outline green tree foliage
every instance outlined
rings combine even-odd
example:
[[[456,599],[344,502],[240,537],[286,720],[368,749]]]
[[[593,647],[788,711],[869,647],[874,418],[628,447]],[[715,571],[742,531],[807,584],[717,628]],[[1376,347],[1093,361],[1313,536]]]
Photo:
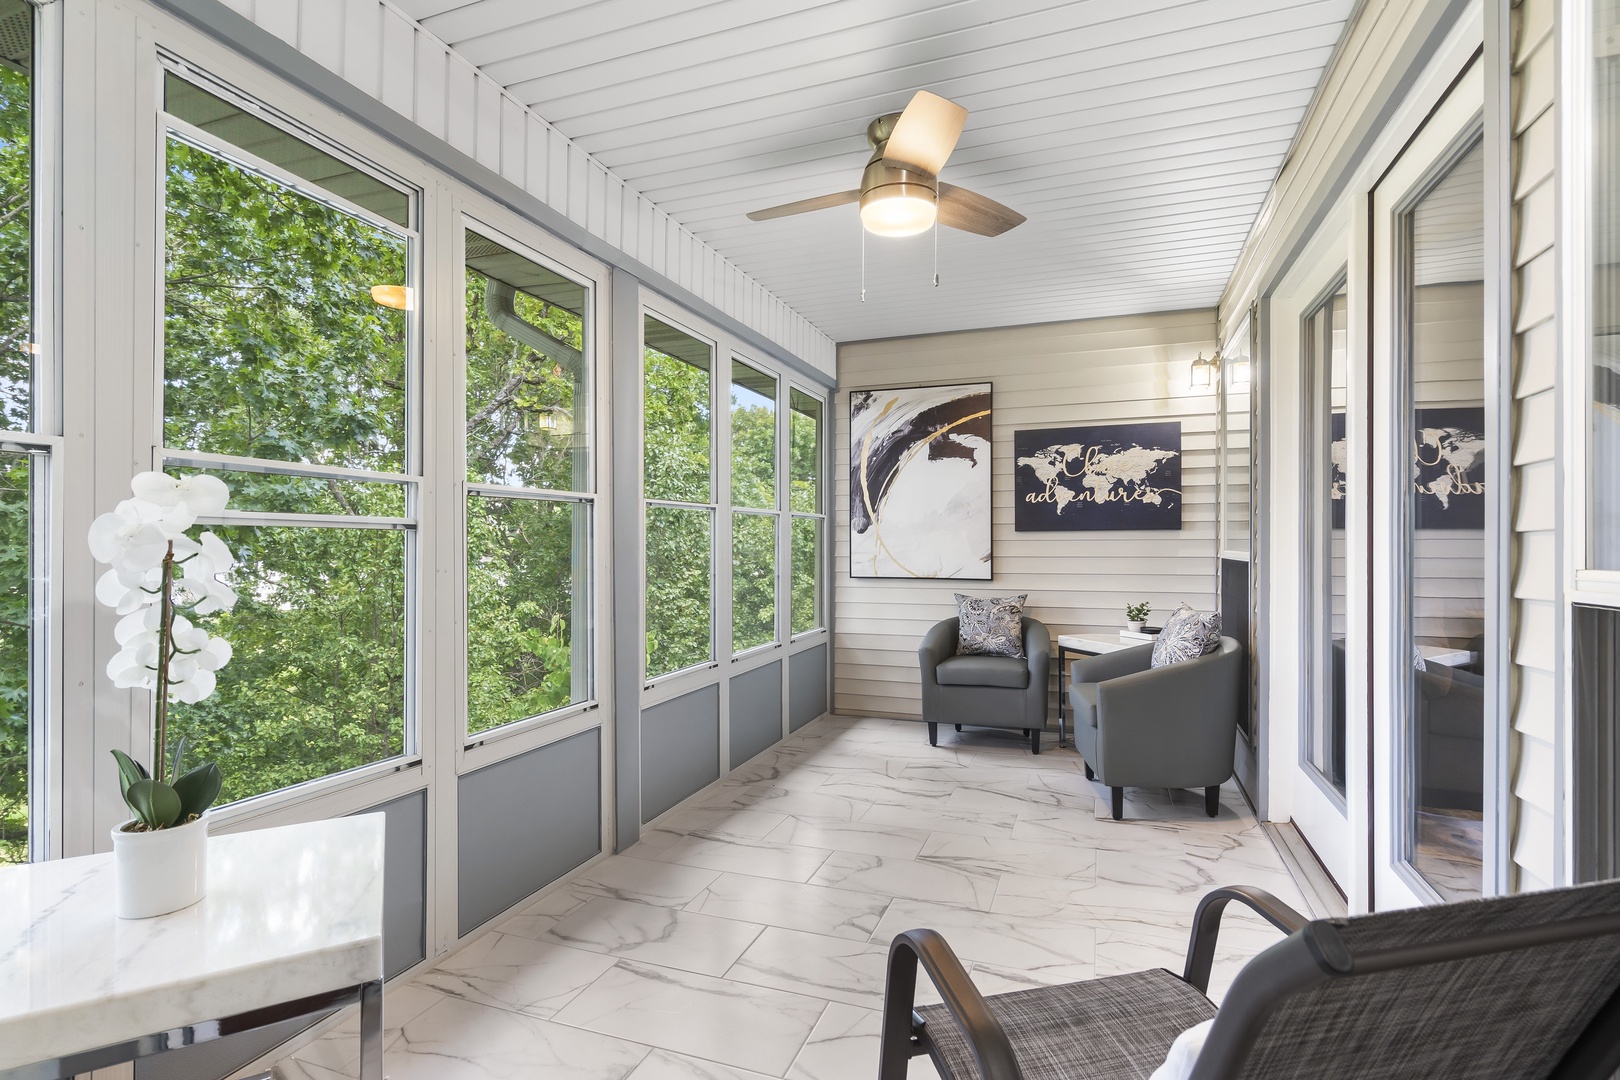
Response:
[[[649,678],[712,660],[713,556],[714,513],[708,509],[651,506],[646,512],[646,665]],[[710,371],[652,348],[644,350],[644,489],[646,498],[704,504],[712,501]]]
[[[406,281],[406,242],[384,230],[177,140],[169,140],[166,181],[165,444],[242,457],[388,471],[405,469],[405,314],[374,303],[368,287]],[[215,529],[241,562],[232,578],[240,599],[234,611],[217,617],[210,628],[231,642],[235,655],[212,698],[173,711],[169,740],[187,739],[192,760],[215,759],[224,773],[224,802],[282,787],[403,752],[405,684],[405,537],[399,530],[381,529],[233,526]],[[230,472],[233,509],[391,517],[403,515],[403,493],[397,484]]]

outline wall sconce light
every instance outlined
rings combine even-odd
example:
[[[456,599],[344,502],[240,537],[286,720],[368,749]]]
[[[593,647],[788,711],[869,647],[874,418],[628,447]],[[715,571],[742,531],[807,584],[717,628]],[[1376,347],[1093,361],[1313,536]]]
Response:
[[[1205,359],[1200,352],[1197,358],[1191,364],[1191,388],[1195,390],[1209,389],[1212,385],[1214,373],[1219,369],[1219,353],[1209,359]]]
[[[1233,361],[1230,367],[1230,386],[1235,390],[1247,390],[1250,384],[1251,374],[1251,362],[1246,359]]]

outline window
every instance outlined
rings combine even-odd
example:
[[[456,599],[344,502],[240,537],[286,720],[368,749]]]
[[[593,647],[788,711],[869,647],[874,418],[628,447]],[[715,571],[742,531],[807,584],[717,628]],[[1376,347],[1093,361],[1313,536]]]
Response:
[[[38,779],[44,708],[38,679],[43,628],[41,523],[51,434],[55,429],[43,406],[48,384],[34,332],[36,299],[33,220],[35,205],[33,138],[34,108],[34,9],[19,3],[0,7],[0,866],[43,856],[38,826],[45,818]]]
[[[1590,211],[1589,221],[1591,370],[1590,459],[1587,470],[1588,529],[1590,536],[1589,567],[1603,570],[1620,570],[1620,495],[1612,479],[1620,462],[1620,171],[1615,164],[1620,153],[1620,54],[1613,45],[1620,30],[1620,4],[1612,0],[1593,0],[1591,38],[1595,45],[1591,82]]]
[[[824,404],[822,400],[794,388],[789,393],[789,508],[791,512],[791,633],[797,635],[818,629],[824,626],[821,582],[825,521],[822,482]]]
[[[213,527],[239,559],[236,609],[215,619],[214,630],[231,642],[235,657],[212,698],[171,711],[170,738],[186,738],[188,759],[212,758],[224,773],[223,801],[239,800],[408,752],[407,714],[411,704],[409,652],[414,586],[408,575],[415,544],[415,328],[410,194],[363,168],[172,74],[166,79],[162,408],[163,465],[171,471],[207,470],[223,477],[232,489],[231,507]]]
[[[778,500],[777,489],[777,379],[739,360],[733,360],[731,390],[732,609],[732,650],[734,654],[776,641]]]
[[[589,288],[486,236],[468,229],[465,234],[465,324],[467,516],[467,699],[469,735],[593,698],[590,562],[593,501],[590,410]]]
[[[715,498],[712,412],[713,346],[650,315],[644,321],[643,438],[646,558],[645,580],[646,674],[649,679],[714,661],[714,535],[718,507]]]
[[[1306,517],[1308,602],[1307,632],[1312,635],[1310,672],[1312,694],[1305,719],[1303,751],[1307,763],[1342,799],[1346,792],[1346,550],[1345,546],[1346,480],[1346,345],[1347,293],[1343,279],[1304,317],[1302,354],[1305,372],[1307,449]]]
[[[1493,478],[1486,474],[1485,451],[1491,433],[1485,412],[1483,144],[1477,140],[1405,212],[1401,223],[1404,413],[1397,427],[1411,461],[1411,496],[1402,500],[1399,572],[1405,577],[1400,612],[1404,640],[1399,653],[1405,689],[1404,822],[1406,859],[1446,901],[1480,896],[1482,887],[1485,696],[1490,683],[1487,661],[1485,494]]]

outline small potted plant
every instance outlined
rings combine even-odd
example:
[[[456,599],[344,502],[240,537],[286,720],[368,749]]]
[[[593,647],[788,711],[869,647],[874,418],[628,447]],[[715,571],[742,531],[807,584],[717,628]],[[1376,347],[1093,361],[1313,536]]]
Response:
[[[155,701],[150,769],[115,748],[122,794],[133,817],[113,829],[116,911],[119,918],[146,918],[185,908],[201,899],[206,889],[207,812],[221,791],[222,779],[218,765],[208,761],[182,773],[184,740],[167,755],[168,705],[174,701],[197,703],[213,693],[217,671],[232,658],[229,643],[197,626],[191,619],[233,608],[237,595],[219,578],[235,564],[230,552],[214,534],[204,531],[196,540],[187,535],[199,516],[219,513],[227,503],[230,491],[219,478],[203,475],[179,478],[149,471],[132,478],[133,497],[95,520],[87,538],[94,558],[113,567],[97,582],[96,598],[123,616],[114,633],[121,648],[106,667],[116,687],[152,689]]]
[[[1141,633],[1146,620],[1151,611],[1150,603],[1146,601],[1126,604],[1125,610],[1128,630],[1134,633]]]

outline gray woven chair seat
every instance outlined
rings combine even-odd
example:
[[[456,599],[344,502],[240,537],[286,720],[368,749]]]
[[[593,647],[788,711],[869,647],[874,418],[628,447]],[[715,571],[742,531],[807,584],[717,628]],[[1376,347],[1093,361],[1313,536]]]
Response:
[[[1052,987],[1045,987],[987,997],[987,1002],[1003,1026],[1012,1045],[1025,1080],[1145,1080],[1163,1061],[1178,1033],[1215,1015],[1215,1006],[1195,988],[1162,968]],[[938,1056],[935,1062],[944,1080],[976,1080],[980,1075],[968,1042],[944,1005],[918,1006]]]

